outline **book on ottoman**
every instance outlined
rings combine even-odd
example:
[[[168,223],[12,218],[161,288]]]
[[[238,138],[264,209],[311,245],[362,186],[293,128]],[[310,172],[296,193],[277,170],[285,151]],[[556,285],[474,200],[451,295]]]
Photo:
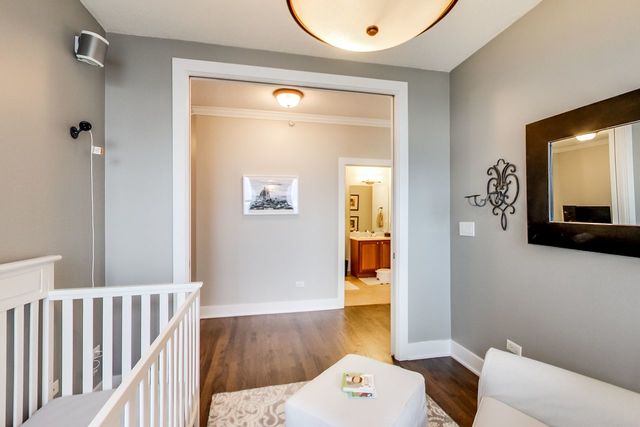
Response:
[[[348,372],[343,374],[342,381],[342,391],[352,398],[376,398],[376,392],[373,375],[369,374],[355,373]]]

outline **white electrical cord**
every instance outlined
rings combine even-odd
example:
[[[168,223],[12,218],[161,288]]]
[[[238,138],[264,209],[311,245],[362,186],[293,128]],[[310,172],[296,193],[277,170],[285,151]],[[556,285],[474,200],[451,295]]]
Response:
[[[91,211],[91,277],[91,285],[93,289],[95,286],[95,224],[94,201],[94,184],[93,161],[93,156],[94,144],[93,135],[91,130],[89,130],[90,138],[91,142],[90,149],[90,179]]]

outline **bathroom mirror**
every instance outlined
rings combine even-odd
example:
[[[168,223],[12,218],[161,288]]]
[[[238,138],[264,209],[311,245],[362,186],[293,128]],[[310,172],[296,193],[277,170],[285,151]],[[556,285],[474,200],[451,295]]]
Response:
[[[528,243],[640,257],[640,89],[526,125],[528,239]]]
[[[595,131],[549,143],[549,217],[551,222],[569,222],[628,225],[638,225],[640,213],[640,123],[636,122],[613,128]]]

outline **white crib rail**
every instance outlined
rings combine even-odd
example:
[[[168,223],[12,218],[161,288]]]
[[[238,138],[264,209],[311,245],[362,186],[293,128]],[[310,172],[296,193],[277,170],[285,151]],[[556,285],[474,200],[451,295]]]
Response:
[[[195,424],[198,413],[199,393],[199,283],[53,290],[54,264],[61,256],[49,256],[0,265],[0,426],[10,425],[19,426],[53,397],[52,387],[54,378],[60,378],[62,396],[114,388],[121,377],[123,381],[92,425],[159,426],[182,426]],[[101,372],[93,376],[94,348],[98,344],[102,345]],[[140,359],[132,370],[137,355],[131,347],[140,342]],[[114,345],[121,345],[121,350],[116,353]],[[121,373],[115,370],[118,364],[122,365]]]
[[[0,264],[0,426],[10,425],[18,426],[38,409],[39,372],[38,357],[42,350],[39,346],[39,309],[41,301],[45,305],[47,293],[53,286],[54,263],[59,260],[61,256],[47,256],[22,261]],[[9,365],[8,347],[13,349],[13,363]],[[13,383],[7,384],[9,375],[13,375]],[[11,318],[14,326],[9,328]],[[26,394],[27,398],[22,397]]]
[[[134,361],[132,337],[140,341],[140,356],[145,357],[151,343],[152,327],[156,326],[155,330],[162,333],[168,322],[170,313],[175,313],[187,294],[197,292],[201,285],[197,284],[176,284],[67,289],[50,291],[44,307],[45,311],[43,327],[49,333],[45,336],[54,337],[57,330],[61,335],[61,350],[58,358],[52,347],[52,339],[47,344],[50,350],[43,353],[44,378],[49,378],[51,383],[55,362],[61,367],[61,396],[92,392],[97,387],[103,390],[113,389],[119,377],[123,379],[130,373]],[[101,371],[98,375],[101,385],[95,384],[93,370],[94,356],[94,346],[101,339]],[[55,326],[53,316],[55,304],[61,304],[61,324]],[[81,363],[81,389],[79,384],[74,385],[74,366]],[[134,301],[140,307],[139,328],[134,330]],[[94,340],[95,323],[102,326],[101,336]],[[43,387],[42,400],[44,405],[50,398],[50,392]],[[102,319],[94,318],[94,307],[102,307]],[[120,330],[114,330],[114,320],[117,316],[122,320]],[[152,296],[155,302],[154,307],[158,313],[153,320],[151,314]],[[114,370],[114,362],[120,362],[121,368],[119,376]],[[74,344],[81,343],[81,353],[74,352]],[[74,331],[74,325],[82,324],[82,332]],[[121,346],[119,354],[115,354],[114,347],[117,343]],[[81,316],[80,321],[74,322],[74,314]],[[78,361],[74,361],[74,355],[81,357]],[[83,310],[77,310],[80,303]],[[121,305],[117,311],[115,305]]]
[[[174,427],[193,426],[197,421],[199,402],[199,369],[198,365],[199,343],[199,289],[189,295],[181,305],[168,324],[128,375],[93,420],[89,427],[108,426],[167,426]]]

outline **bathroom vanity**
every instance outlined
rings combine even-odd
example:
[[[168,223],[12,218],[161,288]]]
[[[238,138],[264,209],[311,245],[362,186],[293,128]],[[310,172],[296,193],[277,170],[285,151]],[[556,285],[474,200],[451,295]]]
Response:
[[[391,241],[390,237],[350,237],[351,276],[359,277],[376,277],[376,269],[385,268],[391,268]]]

